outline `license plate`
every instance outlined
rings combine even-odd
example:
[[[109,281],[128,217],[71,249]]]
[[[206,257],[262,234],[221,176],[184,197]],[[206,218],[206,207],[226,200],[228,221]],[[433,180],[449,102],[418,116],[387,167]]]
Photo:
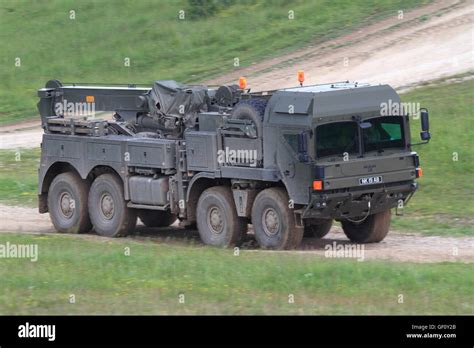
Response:
[[[382,183],[383,181],[382,176],[376,176],[372,177],[367,177],[359,178],[359,185],[366,185]]]

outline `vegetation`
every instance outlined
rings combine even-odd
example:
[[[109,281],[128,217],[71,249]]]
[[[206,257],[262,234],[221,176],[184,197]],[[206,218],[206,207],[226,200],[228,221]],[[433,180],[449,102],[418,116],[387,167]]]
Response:
[[[335,1],[327,0],[310,1],[300,0],[240,0],[181,0],[177,1],[165,0],[158,2],[151,0],[130,1],[122,0],[83,1],[63,0],[33,2],[14,0],[3,0],[0,5],[0,78],[2,85],[0,92],[0,124],[36,116],[36,92],[47,80],[58,79],[64,82],[141,83],[149,84],[157,79],[173,79],[185,82],[197,82],[236,68],[234,58],[238,58],[240,66],[247,66],[262,59],[294,49],[312,41],[320,42],[353,30],[370,22],[388,16],[396,16],[400,9],[406,10],[427,3],[432,0],[370,0],[364,1],[342,0]]]
[[[394,228],[417,231],[440,235],[466,234],[474,236],[474,206],[473,202],[474,192],[474,153],[474,128],[472,124],[474,105],[474,79],[461,83],[421,88],[403,95],[401,99],[405,102],[419,102],[421,106],[429,108],[432,139],[429,145],[414,146],[413,150],[419,152],[423,175],[418,181],[420,188],[407,207],[405,217],[401,218],[394,218]],[[411,120],[413,142],[419,142],[420,120]]]
[[[40,149],[19,149],[17,150],[0,150],[0,202],[12,205],[18,205],[37,206],[38,171],[40,154]]]
[[[78,238],[70,236],[0,234],[0,244],[38,244],[38,261],[32,262],[28,259],[1,259],[0,314],[275,314],[471,314],[474,309],[472,293],[474,278],[471,265],[459,263],[420,264],[394,263],[328,259],[309,254],[274,253],[262,251],[241,251],[240,256],[234,256],[234,251],[204,247],[168,245],[152,243],[139,243],[130,239],[112,240],[95,237]],[[75,303],[69,303],[73,294]]]

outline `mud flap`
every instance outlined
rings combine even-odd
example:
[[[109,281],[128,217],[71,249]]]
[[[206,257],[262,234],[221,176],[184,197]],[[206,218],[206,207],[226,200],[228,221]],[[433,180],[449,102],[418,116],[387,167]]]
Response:
[[[295,223],[296,227],[299,227],[304,228],[303,215],[303,210],[296,210],[294,211]]]
[[[236,189],[232,190],[234,201],[236,207],[237,213],[239,217],[250,217],[253,204],[257,193],[256,190],[243,190]]]
[[[47,199],[47,193],[43,193],[43,194],[38,195],[38,203],[39,213],[41,214],[46,213],[50,210],[48,210]]]

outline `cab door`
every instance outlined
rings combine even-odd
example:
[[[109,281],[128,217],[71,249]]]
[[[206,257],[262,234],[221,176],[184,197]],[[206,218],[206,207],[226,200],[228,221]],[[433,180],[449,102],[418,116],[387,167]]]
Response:
[[[299,158],[298,149],[298,134],[303,130],[299,129],[282,129],[277,144],[277,164],[280,170],[282,180],[286,187],[290,198],[295,204],[308,204],[310,199],[311,179],[311,172],[312,174],[311,164],[301,162]]]

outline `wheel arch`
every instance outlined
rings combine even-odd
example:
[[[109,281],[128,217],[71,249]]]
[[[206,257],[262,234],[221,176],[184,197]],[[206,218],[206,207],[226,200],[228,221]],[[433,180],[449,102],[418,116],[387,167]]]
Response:
[[[116,175],[116,176],[122,180],[122,182],[124,181],[122,177],[117,171],[117,170],[110,166],[106,165],[96,165],[96,166],[89,170],[88,175],[87,173],[86,179],[91,182],[100,175],[103,174],[108,173]]]
[[[128,181],[126,176],[122,176],[114,167],[106,165],[96,165],[96,166],[89,170],[88,175],[87,173],[86,179],[90,184],[99,176],[106,173],[111,174],[112,174],[121,180],[123,187],[125,200],[130,200],[129,196]]]
[[[47,201],[48,193],[52,182],[57,175],[67,172],[72,172],[81,177],[80,173],[75,167],[75,166],[68,162],[59,161],[52,164],[45,172],[40,178],[38,185],[38,195],[39,213],[45,213],[49,211]]]
[[[186,219],[191,222],[196,222],[196,215],[197,203],[202,192],[210,187],[224,184],[228,184],[230,187],[230,181],[225,179],[219,179],[214,176],[214,174],[205,172],[201,172],[193,177],[189,183],[188,189],[186,193],[186,205],[187,209],[186,215]]]
[[[288,188],[285,182],[281,180],[279,181],[274,183],[273,182],[271,186],[268,186],[258,191],[257,195],[261,192],[267,189],[274,188],[279,188],[283,190],[286,195],[287,195],[289,200],[288,203],[292,206],[292,210],[295,217],[296,225],[299,227],[303,227],[303,220],[302,216],[304,205],[296,201],[291,195],[291,193]],[[253,204],[255,200],[251,203],[253,208]]]
[[[43,176],[40,180],[38,189],[39,193],[47,193],[52,182],[54,178],[58,175],[62,173],[71,171],[80,176],[79,172],[71,163],[67,162],[55,162],[48,168]]]
[[[95,178],[99,175],[106,172],[114,174],[124,181],[122,177],[113,167],[104,165],[98,165],[94,167],[86,173],[82,172],[73,164],[67,161],[58,161],[51,164],[44,173],[40,175],[38,186],[39,213],[45,213],[49,211],[47,201],[48,193],[52,182],[57,175],[67,172],[73,172],[88,183],[90,185]],[[125,185],[125,194],[128,198],[128,191]]]
[[[201,172],[193,177],[189,184],[189,186],[186,195],[186,219],[190,222],[196,222],[196,215],[197,203],[201,194],[207,189],[214,186],[223,186],[221,185],[229,186],[232,190],[232,185],[230,179],[226,178],[216,178],[213,173]],[[288,194],[289,194],[286,186],[282,180],[277,182],[273,182],[268,186],[262,187],[257,190],[257,194],[263,190],[267,188],[275,187],[279,187],[283,189]],[[253,204],[253,198],[250,203]]]

